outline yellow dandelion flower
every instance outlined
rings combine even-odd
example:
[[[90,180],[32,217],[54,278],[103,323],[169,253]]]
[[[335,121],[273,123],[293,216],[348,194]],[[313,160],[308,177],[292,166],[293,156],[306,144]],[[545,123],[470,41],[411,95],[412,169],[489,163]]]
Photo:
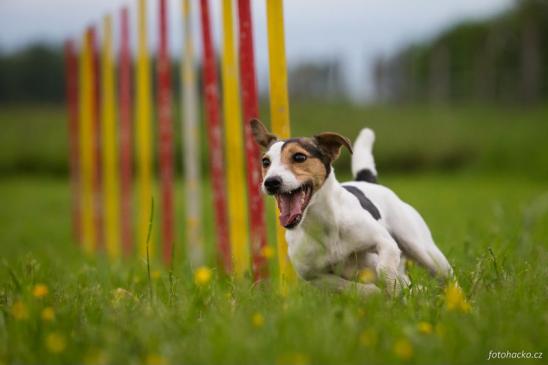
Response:
[[[257,312],[255,313],[254,313],[251,319],[251,321],[254,327],[262,327],[264,324],[265,320],[262,314],[261,314]]]
[[[158,270],[155,270],[151,271],[151,279],[156,280],[158,280],[161,276],[161,272]]]
[[[470,312],[470,304],[468,303],[462,290],[457,284],[452,282],[447,287],[445,291],[445,301],[447,310],[452,311],[460,311],[466,313]]]
[[[269,245],[267,245],[261,248],[261,254],[264,258],[269,259],[273,257],[274,256],[274,252],[273,248]]]
[[[149,365],[163,365],[167,364],[167,359],[164,357],[158,354],[148,354],[146,358],[146,364]]]
[[[62,352],[65,350],[66,346],[66,341],[64,336],[60,333],[56,332],[51,332],[53,333],[48,334],[45,339],[45,343],[46,347],[49,352],[57,354]]]
[[[360,282],[365,283],[371,283],[375,282],[376,278],[376,274],[375,273],[372,269],[368,268],[364,268],[359,274],[358,278]]]
[[[378,338],[377,334],[374,330],[370,329],[368,329],[363,331],[360,335],[359,340],[360,344],[365,347],[373,347],[377,344]]]
[[[41,317],[43,321],[49,322],[54,320],[55,318],[55,313],[52,307],[45,307],[41,312]]]
[[[210,281],[212,277],[212,271],[208,267],[202,266],[198,268],[197,268],[195,272],[194,273],[194,280],[195,284],[199,286],[203,286],[207,285]]]
[[[422,321],[418,323],[417,327],[419,332],[423,334],[431,334],[433,330],[433,326],[429,323],[424,321]]]
[[[48,287],[44,284],[36,284],[33,289],[32,293],[34,297],[38,298],[42,298],[48,295],[49,291]]]
[[[394,345],[394,349],[393,349],[396,356],[402,360],[409,360],[413,355],[413,348],[410,342],[406,339],[399,339]]]
[[[14,302],[11,308],[11,313],[13,317],[17,320],[25,320],[29,318],[29,312],[27,307],[22,301],[18,300]]]

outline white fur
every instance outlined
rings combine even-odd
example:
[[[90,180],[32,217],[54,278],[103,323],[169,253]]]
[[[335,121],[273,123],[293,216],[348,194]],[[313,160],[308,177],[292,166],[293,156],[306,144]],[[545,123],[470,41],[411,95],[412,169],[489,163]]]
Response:
[[[366,169],[370,170],[376,177],[377,172],[374,160],[372,153],[372,149],[375,139],[375,135],[373,131],[368,128],[363,128],[359,134],[353,146],[354,152],[352,156],[352,162],[351,167],[353,176],[356,176],[360,170]]]
[[[322,186],[313,196],[298,227],[286,231],[289,257],[296,271],[302,278],[315,284],[339,291],[354,287],[364,296],[380,291],[376,285],[352,282],[363,268],[371,268],[376,272],[377,276],[385,281],[387,290],[392,294],[398,292],[402,285],[409,285],[409,279],[405,273],[403,258],[413,259],[433,273],[445,278],[453,273],[446,258],[437,247],[425,222],[415,209],[399,199],[397,195],[386,187],[376,184],[364,182],[348,182],[344,184],[357,187],[370,199],[380,212],[381,219],[377,221],[370,213],[362,208],[357,198],[345,189],[336,179],[333,169]],[[372,154],[372,146],[374,135],[371,130],[365,129],[360,134],[356,142],[352,168],[355,173],[363,168],[374,169],[374,160]],[[271,146],[267,154],[270,158],[272,163],[265,178],[276,175],[282,177],[284,190],[291,190],[298,187],[298,182],[287,167],[283,166],[280,159],[280,152],[283,142],[278,142]]]

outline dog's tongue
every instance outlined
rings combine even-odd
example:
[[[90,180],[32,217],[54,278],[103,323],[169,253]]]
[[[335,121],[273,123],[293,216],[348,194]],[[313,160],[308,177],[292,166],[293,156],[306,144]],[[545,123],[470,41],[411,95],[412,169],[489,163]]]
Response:
[[[286,227],[292,224],[302,213],[303,197],[304,191],[300,191],[292,194],[281,194],[277,196],[278,205],[280,212],[279,220],[282,226]]]

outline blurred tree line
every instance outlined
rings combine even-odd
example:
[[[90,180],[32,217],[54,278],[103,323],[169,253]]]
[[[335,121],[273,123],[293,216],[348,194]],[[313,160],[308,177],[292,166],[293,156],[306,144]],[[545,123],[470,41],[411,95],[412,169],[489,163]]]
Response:
[[[58,47],[46,44],[36,44],[12,53],[8,53],[0,52],[0,103],[16,103],[35,102],[58,103],[62,102],[65,98],[64,91],[64,63],[62,49]]]
[[[39,43],[31,45],[15,52],[9,53],[0,52],[0,104],[27,103],[60,103],[64,101],[65,95],[64,65],[63,50],[59,46]],[[299,64],[289,69],[289,77],[291,97],[300,100],[331,100],[344,98],[346,94],[341,65],[336,59],[326,61],[317,61]],[[178,95],[179,87],[179,60],[173,60],[172,67],[172,85],[176,95]],[[152,71],[153,85],[155,81],[156,73]],[[201,79],[201,68],[198,74]],[[153,58],[151,64],[155,63]]]
[[[342,69],[341,64],[337,59],[323,61],[305,62],[289,67],[288,76],[289,89],[291,100],[310,100],[329,101],[346,99],[346,86]]]
[[[532,103],[548,98],[548,0],[522,0],[517,2],[515,7],[498,17],[485,21],[463,23],[449,30],[427,43],[412,45],[389,59],[380,58],[376,62],[373,70],[377,100],[387,102],[457,102],[462,101]]]
[[[62,103],[65,99],[65,85],[64,52],[61,46],[43,43],[37,43],[16,51],[8,53],[0,51],[0,104],[49,103]],[[171,69],[172,83],[174,95],[178,95],[179,87],[179,60],[173,60]],[[152,85],[156,85],[156,72],[152,72],[156,64],[154,55],[151,59],[151,71]],[[153,98],[156,91],[153,86],[152,91]]]

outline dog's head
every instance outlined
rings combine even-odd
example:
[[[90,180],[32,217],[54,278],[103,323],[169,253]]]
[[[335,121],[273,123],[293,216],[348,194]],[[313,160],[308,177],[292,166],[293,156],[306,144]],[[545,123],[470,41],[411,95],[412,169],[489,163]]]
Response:
[[[331,164],[338,158],[342,146],[346,146],[352,154],[352,148],[348,139],[336,133],[326,132],[311,137],[293,138],[281,140],[267,130],[265,126],[257,119],[253,119],[250,123],[255,140],[264,152],[262,159],[262,190],[267,194],[275,196],[280,213],[279,219],[282,226],[288,229],[296,227],[302,220],[313,195],[320,189],[331,172]]]

